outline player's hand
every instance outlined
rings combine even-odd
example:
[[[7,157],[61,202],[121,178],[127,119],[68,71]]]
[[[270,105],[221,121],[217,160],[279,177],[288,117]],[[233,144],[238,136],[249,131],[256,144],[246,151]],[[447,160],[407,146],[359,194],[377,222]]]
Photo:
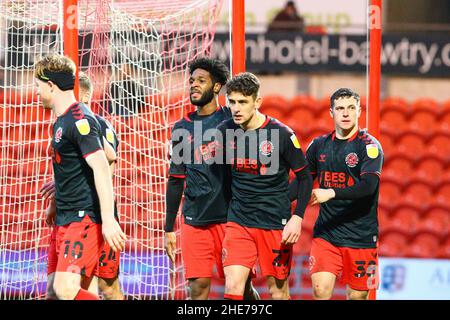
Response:
[[[110,246],[115,252],[122,251],[125,247],[126,235],[122,230],[118,222],[114,219],[110,219],[110,220],[102,222],[102,231],[104,239]]]
[[[47,226],[51,227],[55,225],[56,213],[56,206],[53,202],[49,204],[46,210],[46,222]]]
[[[313,189],[312,194],[311,201],[312,199],[312,205],[318,204],[319,203],[323,203],[328,201],[334,198],[335,197],[335,193],[333,189]]]
[[[165,235],[165,249],[167,254],[172,262],[173,263],[175,263],[175,259],[176,241],[176,236],[174,232],[166,232]]]
[[[282,241],[281,243],[285,245],[291,245],[295,244],[298,240],[301,234],[301,226],[303,219],[299,216],[294,214],[289,220],[285,227],[284,228],[282,234]]]
[[[54,198],[56,192],[54,180],[52,180],[45,183],[44,184],[41,188],[40,191],[40,193],[44,200],[48,198]]]

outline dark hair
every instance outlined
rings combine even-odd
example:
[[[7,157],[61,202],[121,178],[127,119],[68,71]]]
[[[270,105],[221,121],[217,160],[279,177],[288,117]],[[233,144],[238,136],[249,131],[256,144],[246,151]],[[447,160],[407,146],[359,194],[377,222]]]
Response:
[[[347,98],[354,97],[357,101],[358,105],[360,101],[360,97],[359,94],[348,88],[341,88],[339,89],[333,93],[330,99],[330,108],[333,108],[334,106],[334,101],[341,98]]]
[[[241,93],[245,96],[253,96],[254,99],[256,99],[259,93],[260,83],[257,77],[253,74],[248,72],[243,72],[245,73],[240,73],[235,76],[227,83],[226,88],[226,93],[229,94],[232,92],[237,92]]]
[[[295,2],[293,1],[287,1],[286,6],[287,7],[291,6],[294,7],[295,7]]]
[[[210,73],[213,84],[220,83],[222,86],[226,84],[230,76],[230,72],[228,67],[221,61],[216,59],[206,58],[198,58],[192,62],[189,66],[189,71],[191,76],[196,69],[202,69]]]

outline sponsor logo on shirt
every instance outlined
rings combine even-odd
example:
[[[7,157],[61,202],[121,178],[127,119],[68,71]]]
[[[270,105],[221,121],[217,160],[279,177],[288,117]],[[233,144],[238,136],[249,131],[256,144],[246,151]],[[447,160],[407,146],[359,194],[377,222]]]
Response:
[[[87,119],[82,119],[75,122],[75,123],[78,130],[81,135],[85,135],[89,134],[90,130],[90,126],[89,123]]]
[[[61,141],[62,133],[62,127],[59,127],[56,132],[55,135],[55,142],[58,143]]]
[[[366,145],[366,149],[368,157],[372,159],[376,159],[378,157],[379,153],[378,146],[375,144],[368,144],[370,145]]]
[[[258,168],[258,162],[256,159],[246,158],[233,158],[231,162],[231,165],[233,169],[239,172],[243,172],[256,175],[260,174],[260,169],[259,171]],[[262,174],[266,173],[264,172],[265,173],[261,173]]]
[[[267,167],[263,164],[262,164],[260,169],[260,173],[261,175],[265,175],[267,172]]]
[[[106,138],[109,143],[114,144],[115,142],[113,131],[111,129],[107,128],[106,131]]]
[[[357,166],[359,159],[356,153],[352,152],[353,153],[350,153],[346,156],[345,161],[348,167],[352,168]]]
[[[213,141],[208,143],[200,145],[195,151],[195,158],[197,162],[198,163],[202,163],[202,159],[205,161],[212,159],[216,156],[216,152],[219,148],[220,147],[218,142],[217,141]]]
[[[344,172],[321,171],[320,175],[319,180],[320,185],[326,188],[345,188],[354,185],[354,179],[350,176],[348,175]]]
[[[290,137],[290,138],[292,142],[295,147],[295,148],[300,149],[301,149],[300,143],[299,142],[295,134],[292,134]]]

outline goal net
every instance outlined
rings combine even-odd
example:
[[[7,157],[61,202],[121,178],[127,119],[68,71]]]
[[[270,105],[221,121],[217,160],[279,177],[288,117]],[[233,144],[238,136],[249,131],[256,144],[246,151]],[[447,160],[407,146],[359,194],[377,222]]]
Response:
[[[168,165],[168,142],[171,127],[190,107],[187,89],[188,79],[188,64],[196,58],[208,55],[215,32],[215,26],[222,4],[222,0],[180,0],[176,1],[156,0],[132,1],[78,0],[79,69],[87,73],[93,83],[94,90],[91,108],[111,122],[115,128],[120,141],[114,183],[121,224],[129,239],[121,256],[120,280],[125,294],[133,299],[181,299],[187,297],[179,250],[175,267],[170,263],[164,252],[165,190]],[[53,115],[42,109],[33,84],[33,65],[37,58],[50,52],[65,53],[62,42],[64,29],[63,12],[63,1],[51,0],[0,0],[0,228],[0,299],[45,298],[46,262],[50,230],[44,223],[46,203],[40,199],[39,190],[43,183],[53,178],[50,157],[50,125],[54,121]]]

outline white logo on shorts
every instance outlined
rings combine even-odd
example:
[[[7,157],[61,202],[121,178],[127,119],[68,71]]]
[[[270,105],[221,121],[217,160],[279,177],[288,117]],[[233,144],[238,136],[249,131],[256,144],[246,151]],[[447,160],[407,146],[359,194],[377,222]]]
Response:
[[[309,270],[311,271],[314,267],[316,263],[316,260],[314,256],[310,256],[309,259]]]
[[[227,251],[224,247],[222,250],[222,263],[224,263],[224,262],[227,257]]]

